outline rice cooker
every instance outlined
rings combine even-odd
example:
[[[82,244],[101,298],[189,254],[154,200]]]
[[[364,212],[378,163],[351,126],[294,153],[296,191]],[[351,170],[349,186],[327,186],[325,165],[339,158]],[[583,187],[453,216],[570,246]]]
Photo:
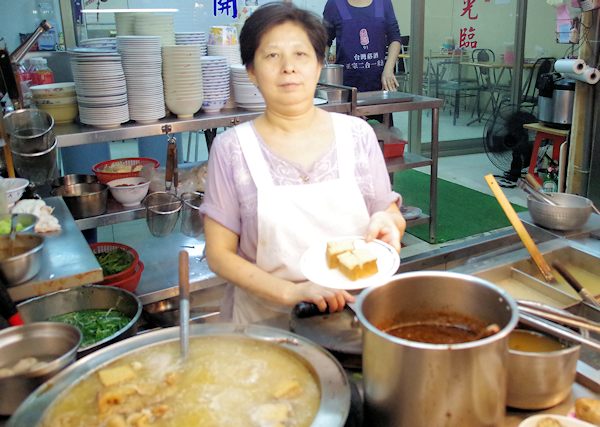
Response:
[[[542,75],[537,83],[538,93],[538,118],[541,123],[547,126],[555,128],[566,129],[570,128],[572,121],[573,104],[575,93],[575,81],[563,77],[557,73],[548,73]]]

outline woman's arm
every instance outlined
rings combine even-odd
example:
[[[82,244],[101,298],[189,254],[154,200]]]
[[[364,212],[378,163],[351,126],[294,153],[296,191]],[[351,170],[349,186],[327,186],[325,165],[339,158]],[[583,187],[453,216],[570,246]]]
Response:
[[[395,76],[395,67],[400,51],[401,46],[399,41],[394,41],[388,46],[387,58],[382,74],[381,78],[383,90],[395,91],[399,85],[397,80]]]
[[[324,288],[310,282],[294,283],[277,277],[263,270],[256,265],[244,259],[237,254],[239,236],[210,217],[205,216],[206,257],[210,269],[216,274],[229,282],[246,290],[262,298],[281,305],[292,306],[303,301],[315,303],[322,312],[327,309],[331,312],[342,310],[346,302],[353,302],[354,298],[345,291],[337,291]]]

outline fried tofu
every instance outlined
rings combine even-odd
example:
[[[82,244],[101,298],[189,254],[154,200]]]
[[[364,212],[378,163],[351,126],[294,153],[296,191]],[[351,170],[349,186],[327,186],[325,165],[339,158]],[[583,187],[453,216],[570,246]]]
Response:
[[[103,369],[98,372],[99,379],[105,387],[109,387],[116,384],[130,380],[136,377],[136,373],[131,367],[127,366],[120,366],[122,367],[109,368]]]
[[[355,250],[341,254],[338,258],[339,262],[339,270],[348,278],[353,281],[371,276],[378,272],[377,259],[368,249],[355,249]]]
[[[341,241],[336,241],[328,242],[327,245],[326,256],[327,264],[330,269],[337,268],[339,264],[338,256],[342,254],[354,250],[354,242],[351,240],[343,240]]]

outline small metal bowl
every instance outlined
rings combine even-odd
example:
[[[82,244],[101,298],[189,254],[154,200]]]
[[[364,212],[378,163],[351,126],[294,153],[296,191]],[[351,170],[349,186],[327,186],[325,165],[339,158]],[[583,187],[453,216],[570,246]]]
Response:
[[[52,194],[62,197],[74,218],[77,219],[91,217],[103,214],[106,210],[107,204],[108,186],[100,183],[80,183],[82,184],[66,185],[54,189]]]
[[[115,309],[132,319],[126,326],[112,335],[100,341],[85,347],[80,347],[78,351],[78,358],[123,339],[134,335],[137,331],[138,321],[142,312],[142,304],[138,297],[132,293],[117,287],[102,285],[86,285],[79,287],[63,290],[31,299],[18,304],[18,310],[24,322],[43,322],[52,317],[81,310],[100,309]]]
[[[584,197],[572,194],[564,193],[547,193],[559,206],[553,206],[547,203],[535,200],[532,196],[528,196],[527,201],[528,209],[534,223],[545,228],[564,231],[577,230],[584,226],[588,220],[592,212],[592,202],[588,199]]]
[[[0,236],[0,277],[7,286],[13,286],[29,280],[39,273],[41,268],[42,256],[42,250],[44,242],[44,237],[34,234],[28,234],[24,233],[15,235],[15,241],[12,242],[16,255],[9,255],[10,236],[6,235]]]
[[[33,230],[39,218],[33,214],[19,213],[14,215],[17,217],[16,220],[17,227],[20,224],[22,228],[16,232],[21,233],[28,232]],[[7,233],[0,233],[0,235],[10,233],[10,225],[12,214],[2,214],[0,217],[0,222],[5,222],[7,221],[9,225]]]
[[[532,410],[538,410],[548,408],[556,405],[564,400],[570,395],[576,374],[576,365],[579,358],[580,346],[560,341],[564,347],[559,350],[542,352],[509,350],[508,363],[507,405],[514,408]],[[529,334],[547,337],[552,340],[556,339],[535,331],[524,329],[516,329],[512,332],[522,331]]]
[[[69,174],[56,178],[51,181],[51,187],[56,188],[67,185],[83,184],[88,183],[97,183],[98,179],[95,175],[75,174]]]
[[[41,322],[9,328],[0,331],[0,367],[7,368],[13,367],[17,362],[27,357],[33,357],[47,364],[20,374],[7,376],[0,378],[0,415],[11,415],[25,398],[36,388],[75,360],[77,350],[81,341],[81,333],[76,327],[66,324],[51,322]]]

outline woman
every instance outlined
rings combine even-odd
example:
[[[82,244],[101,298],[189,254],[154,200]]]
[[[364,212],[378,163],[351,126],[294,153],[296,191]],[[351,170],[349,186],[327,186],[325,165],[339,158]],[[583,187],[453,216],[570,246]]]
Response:
[[[398,82],[394,74],[395,66],[400,50],[400,33],[391,0],[328,0],[325,6],[323,14],[329,34],[328,44],[330,47],[334,39],[336,40],[336,63],[344,65],[344,85],[356,87],[361,92],[368,91],[389,90],[395,91],[398,87]],[[386,55],[386,48],[389,44]]]
[[[241,55],[251,80],[258,86],[265,100],[267,110],[253,122],[240,125],[217,136],[211,149],[205,199],[201,208],[205,216],[206,256],[211,270],[231,283],[222,308],[223,315],[239,323],[258,322],[288,328],[290,308],[301,301],[314,302],[321,311],[339,311],[354,298],[347,291],[327,289],[307,281],[299,270],[300,257],[310,245],[329,237],[360,234],[369,239],[379,238],[399,249],[405,223],[398,209],[399,195],[391,191],[384,161],[374,134],[369,125],[360,119],[326,112],[313,106],[313,98],[326,49],[326,30],[315,15],[287,3],[269,3],[256,10],[246,22],[240,34]]]

